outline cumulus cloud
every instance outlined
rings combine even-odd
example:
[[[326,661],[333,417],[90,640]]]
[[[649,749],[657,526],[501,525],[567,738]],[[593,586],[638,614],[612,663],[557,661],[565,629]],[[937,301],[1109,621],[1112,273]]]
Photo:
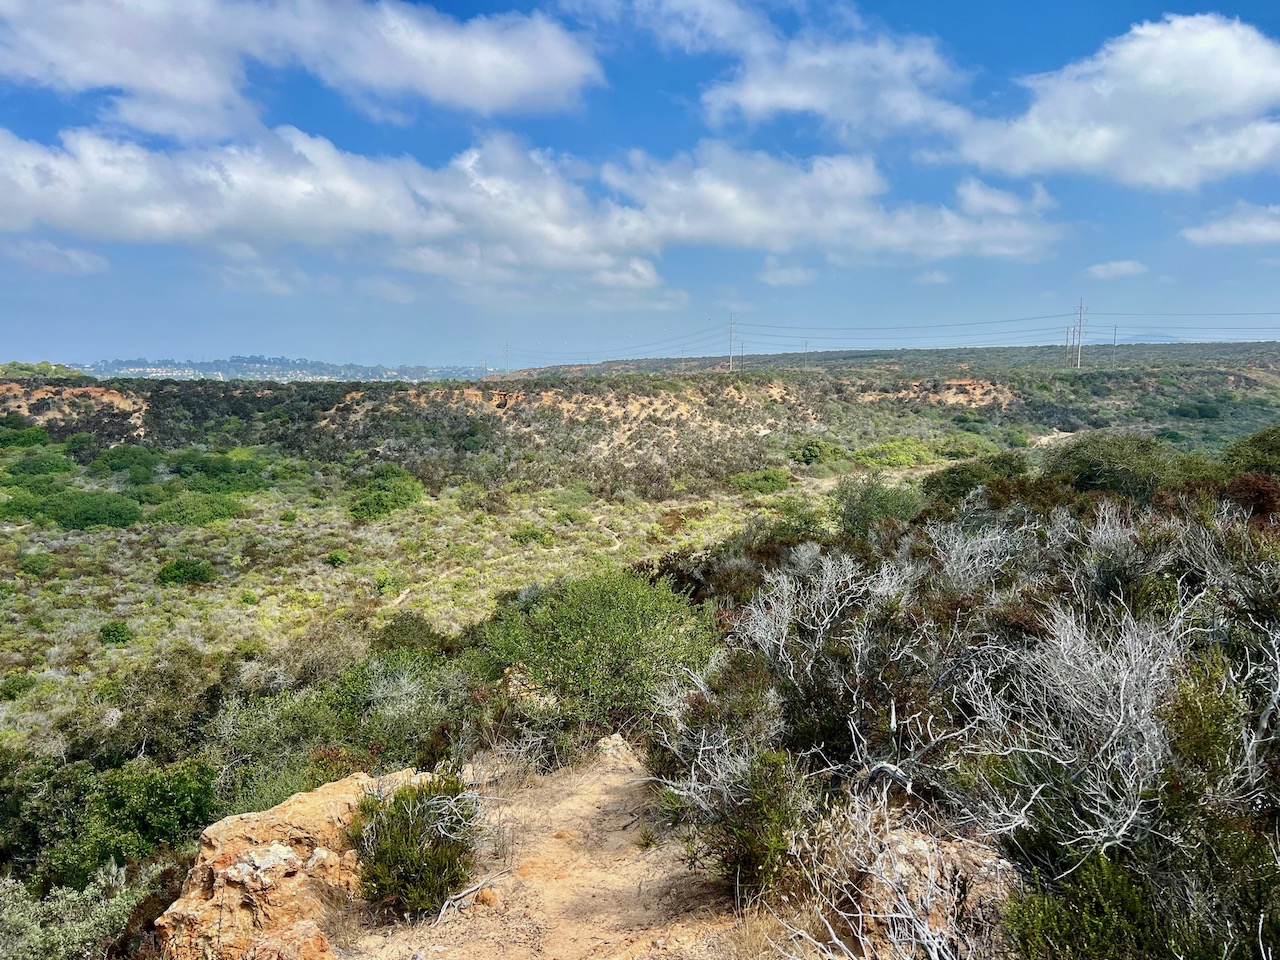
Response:
[[[1085,272],[1090,277],[1096,279],[1110,279],[1135,276],[1145,273],[1148,268],[1139,261],[1131,260],[1116,260],[1094,264],[1088,267]]]
[[[1242,202],[1227,215],[1199,226],[1183,230],[1182,235],[1196,245],[1234,245],[1264,243],[1280,243],[1280,205],[1260,206]]]
[[[1056,71],[1023,79],[1032,101],[1025,113],[1010,119],[974,119],[957,129],[958,156],[988,168],[1019,175],[1059,171],[1084,172],[1147,188],[1182,189],[1231,175],[1275,167],[1280,161],[1280,43],[1247,24],[1215,14],[1166,17],[1162,21],[1137,24],[1127,33],[1106,43],[1095,55]]]
[[[187,139],[230,136],[255,127],[258,110],[245,94],[247,64],[255,62],[272,67],[301,67],[358,103],[375,109],[381,103],[417,99],[484,114],[555,109],[574,104],[584,86],[602,81],[602,71],[587,42],[541,13],[480,16],[462,22],[422,5],[393,0],[190,0],[179,3],[133,3],[126,0],[0,0],[0,77],[68,92],[105,92],[107,119],[139,130]]]
[[[852,254],[891,253],[924,260],[965,255],[1030,258],[1042,255],[1058,234],[1058,229],[1039,218],[1030,199],[1013,212],[973,214],[943,206],[888,203],[883,196],[889,187],[870,158],[851,155],[824,155],[801,160],[736,149],[720,141],[707,141],[692,152],[662,162],[640,152],[632,153],[626,165],[605,165],[602,181],[630,201],[635,217],[629,224],[635,238],[657,245],[687,243],[761,249],[777,254],[815,248]]]
[[[1031,258],[1043,254],[1059,232],[1040,215],[1044,200],[1036,191],[1026,198],[972,181],[961,182],[956,208],[887,201],[888,185],[870,158],[845,154],[786,159],[709,140],[693,151],[663,161],[641,152],[597,170],[571,158],[529,148],[508,135],[491,135],[438,168],[407,158],[366,157],[340,150],[328,140],[284,126],[252,143],[162,151],[85,130],[67,131],[58,146],[39,144],[0,130],[0,231],[19,233],[41,228],[95,240],[186,243],[217,251],[226,262],[228,281],[284,294],[301,286],[296,277],[262,258],[258,252],[299,245],[337,253],[358,248],[360,257],[476,287],[537,282],[554,277],[599,289],[657,292],[663,284],[654,259],[671,246],[697,244],[760,250],[777,256],[804,249],[845,255],[888,254],[924,260],[962,255]]]
[[[109,269],[109,262],[103,257],[87,250],[60,246],[45,240],[26,239],[21,241],[0,246],[0,254],[32,270],[56,274],[79,275],[102,273]]]

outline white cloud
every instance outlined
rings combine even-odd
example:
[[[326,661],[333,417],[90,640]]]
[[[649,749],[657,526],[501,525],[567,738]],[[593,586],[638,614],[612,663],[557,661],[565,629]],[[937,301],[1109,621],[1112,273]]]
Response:
[[[1023,79],[1032,99],[1026,113],[1008,120],[975,118],[957,129],[959,156],[984,167],[1018,175],[1058,171],[1084,172],[1147,188],[1186,189],[1214,179],[1276,167],[1280,162],[1280,44],[1250,25],[1215,14],[1166,17],[1161,21],[1136,24],[1123,36],[1110,40],[1094,55],[1056,71]]]
[[[0,246],[0,254],[33,270],[50,273],[76,275],[103,273],[109,269],[109,263],[104,257],[83,249],[59,246],[49,241],[27,239],[13,243]]]
[[[776,256],[771,254],[766,257],[764,265],[757,275],[757,279],[770,286],[801,286],[811,283],[817,276],[817,271],[802,266],[786,265]]]
[[[1088,267],[1085,272],[1090,277],[1096,279],[1110,279],[1136,276],[1147,272],[1147,267],[1140,262],[1133,260],[1116,260],[1094,264]]]
[[[101,91],[108,96],[106,118],[136,129],[187,139],[230,136],[256,127],[257,110],[245,93],[247,63],[257,62],[276,67],[299,66],[357,102],[375,110],[382,102],[416,98],[482,114],[562,108],[575,102],[584,86],[602,81],[602,71],[586,41],[540,13],[479,16],[461,22],[425,6],[393,0],[188,0],[179,3],[136,3],[125,0],[0,0],[0,76],[67,92]]]
[[[848,155],[815,156],[804,161],[777,157],[761,152],[739,151],[720,141],[707,141],[692,152],[664,162],[633,152],[627,166],[605,165],[602,181],[633,203],[634,221],[627,222],[635,236],[658,246],[676,242],[762,249],[779,255],[800,249],[818,249],[846,254],[895,254],[923,260],[959,256],[1032,258],[1043,254],[1059,231],[1039,217],[1033,200],[1024,201],[1016,213],[971,213],[944,207],[913,204],[891,205],[882,200],[889,187],[870,158]]]
[[[1198,245],[1233,245],[1263,243],[1280,243],[1280,205],[1259,206],[1242,202],[1229,214],[1211,222],[1182,231],[1183,237]]]
[[[1059,232],[1042,218],[1040,192],[1025,198],[969,180],[960,185],[958,208],[887,202],[887,184],[870,158],[844,154],[795,159],[739,150],[719,141],[704,142],[692,153],[661,161],[641,152],[597,170],[571,158],[527,148],[508,136],[492,135],[435,169],[408,158],[365,157],[339,150],[329,141],[285,126],[248,145],[157,150],[83,130],[67,131],[59,147],[34,143],[0,129],[0,232],[23,233],[39,227],[90,240],[191,244],[220,253],[226,282],[283,294],[299,289],[306,282],[262,254],[296,245],[446,278],[467,288],[555,283],[657,296],[663,287],[654,258],[673,245],[701,244],[756,250],[777,255],[805,249],[846,258],[888,254],[923,260],[960,256],[1032,258],[1043,254]]]
[[[940,270],[930,270],[921,273],[915,277],[915,283],[922,285],[942,285],[950,283],[952,277],[947,273]]]

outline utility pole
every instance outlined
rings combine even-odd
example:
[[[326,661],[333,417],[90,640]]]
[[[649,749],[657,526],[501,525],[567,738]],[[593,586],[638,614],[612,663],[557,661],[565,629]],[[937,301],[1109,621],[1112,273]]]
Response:
[[[728,356],[729,372],[733,373],[733,317],[731,313],[729,320],[729,347]]]
[[[1085,317],[1086,309],[1081,298],[1078,309],[1077,321],[1076,344],[1077,348],[1076,363],[1076,368],[1080,370],[1082,363],[1082,355],[1083,333],[1085,322]]]

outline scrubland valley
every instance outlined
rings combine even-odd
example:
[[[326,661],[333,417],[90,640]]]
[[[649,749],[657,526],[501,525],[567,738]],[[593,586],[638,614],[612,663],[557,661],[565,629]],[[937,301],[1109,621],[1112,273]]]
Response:
[[[206,936],[197,954],[159,935],[154,921],[181,893],[201,832],[224,816],[261,811],[356,773],[431,772],[361,800],[343,837],[360,870],[340,925],[327,915],[307,948],[246,956],[392,956],[383,940],[418,956],[462,905],[476,924],[486,876],[521,875],[499,811],[554,806],[609,779],[635,808],[609,864],[649,851],[732,920],[666,940],[560,954],[532,928],[483,927],[507,947],[467,945],[468,955],[828,957],[1273,958],[1280,935],[1280,352],[1257,344],[1123,347],[1081,370],[1061,369],[1053,350],[921,351],[813,358],[803,370],[750,362],[743,374],[553,370],[472,384],[97,381],[41,365],[0,369],[0,955],[14,959],[226,955]],[[615,753],[602,768],[595,744],[608,737]]]

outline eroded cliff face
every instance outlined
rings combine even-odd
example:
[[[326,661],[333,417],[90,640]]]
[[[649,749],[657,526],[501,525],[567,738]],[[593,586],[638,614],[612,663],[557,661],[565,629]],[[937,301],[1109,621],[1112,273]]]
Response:
[[[347,833],[362,798],[370,792],[391,790],[422,775],[406,771],[378,779],[361,773],[294,796],[267,811],[228,817],[203,831],[199,853],[178,900],[157,920],[165,957],[174,960],[239,960],[245,956],[261,960],[278,956],[309,960],[333,955],[327,932],[358,897],[359,865]]]

